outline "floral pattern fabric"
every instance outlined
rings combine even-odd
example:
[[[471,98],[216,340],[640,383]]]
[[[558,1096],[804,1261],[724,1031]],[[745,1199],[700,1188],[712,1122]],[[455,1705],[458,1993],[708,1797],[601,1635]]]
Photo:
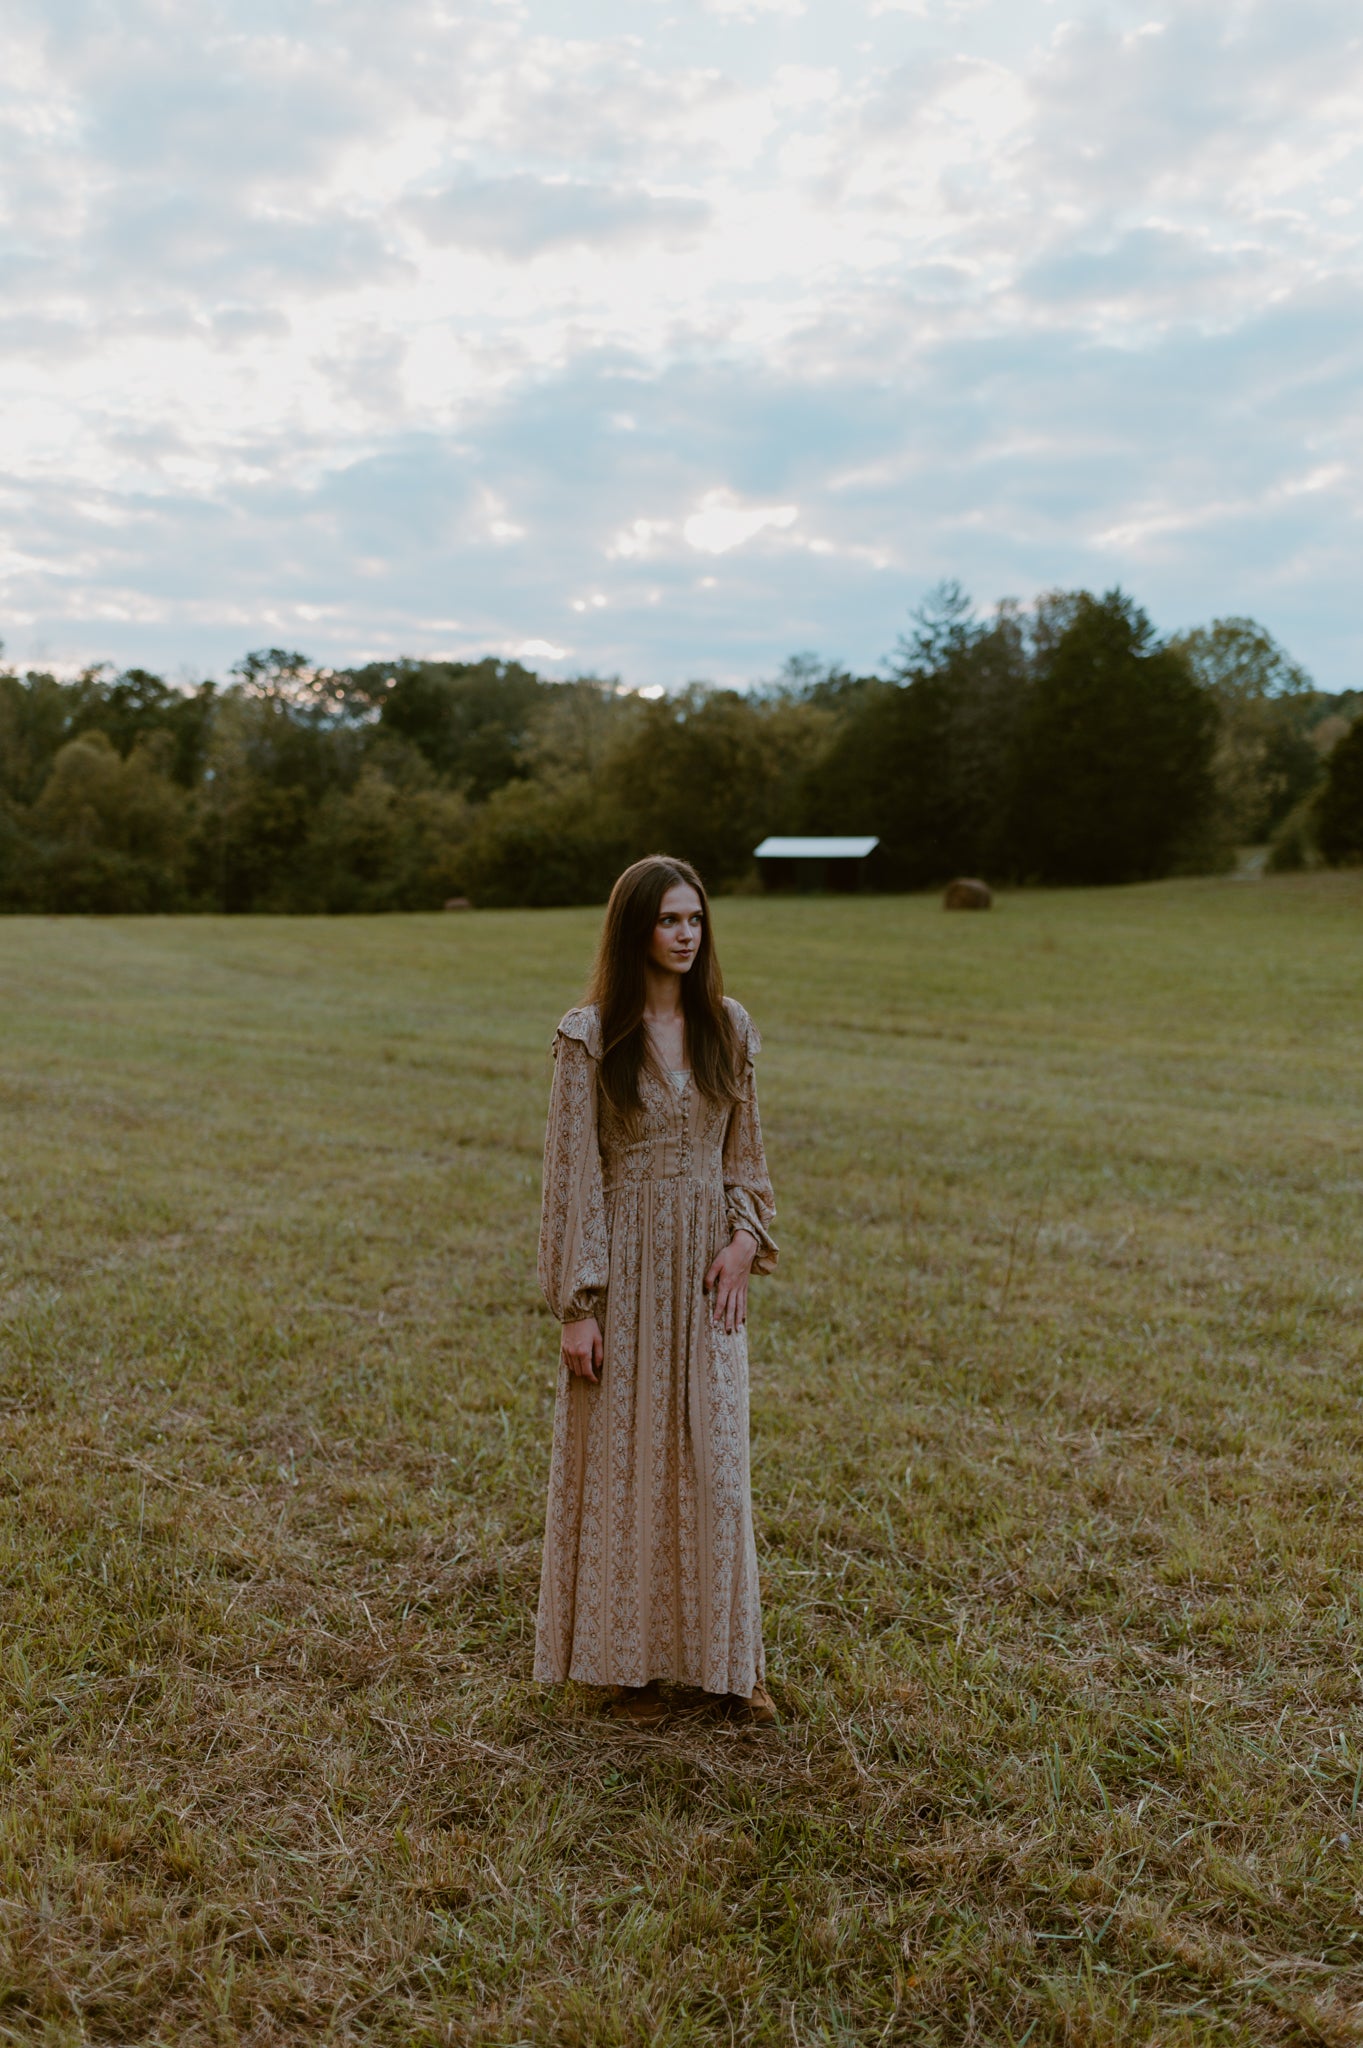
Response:
[[[746,1331],[727,1333],[714,1322],[702,1279],[738,1226],[759,1242],[754,1272],[772,1271],[778,1254],[770,1233],[774,1205],[761,1138],[753,1065],[761,1040],[741,1005],[727,1003],[746,1053],[741,1099],[731,1107],[713,1105],[691,1079],[683,1088],[651,1065],[640,1076],[642,1118],[631,1132],[598,1092],[599,1026],[594,1008],[571,1010],[559,1026],[545,1149],[539,1276],[549,1306],[560,1323],[594,1313],[603,1328],[604,1360],[596,1386],[559,1367],[535,1661],[537,1680],[638,1685],[661,1678],[719,1693],[749,1693],[765,1673],[750,1489]]]

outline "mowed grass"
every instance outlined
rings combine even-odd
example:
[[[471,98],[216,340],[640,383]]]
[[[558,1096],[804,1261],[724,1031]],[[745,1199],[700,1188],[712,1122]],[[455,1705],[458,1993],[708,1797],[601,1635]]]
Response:
[[[726,901],[716,915],[729,981],[765,1031],[761,1083],[784,1267],[754,1290],[754,1479],[778,1736],[689,1723],[647,1736],[614,1729],[589,1692],[544,1693],[528,1680],[557,1335],[533,1279],[539,1157],[552,1025],[578,993],[598,918],[585,911],[339,921],[0,921],[0,1625],[3,1643],[0,2040],[45,2043],[750,2044],[1348,2043],[1363,2040],[1363,1409],[1363,876],[1010,896],[989,916],[944,917],[934,900]]]

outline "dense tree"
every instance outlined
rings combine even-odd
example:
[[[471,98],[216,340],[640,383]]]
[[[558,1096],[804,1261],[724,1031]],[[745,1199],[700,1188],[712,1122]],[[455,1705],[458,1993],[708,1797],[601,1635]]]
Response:
[[[17,801],[31,802],[39,795],[61,746],[90,731],[106,734],[121,755],[127,756],[139,741],[166,734],[172,743],[167,761],[169,773],[186,789],[193,786],[201,770],[204,745],[211,723],[216,687],[209,682],[190,694],[174,689],[150,672],[135,668],[115,675],[98,666],[67,683],[40,671],[21,679],[12,672],[0,671],[0,789]]]
[[[632,693],[620,693],[614,685],[594,678],[578,678],[545,688],[532,712],[519,750],[518,765],[537,780],[551,782],[569,776],[600,777],[611,754],[637,722],[642,701]]]
[[[303,863],[313,812],[330,790],[352,788],[364,757],[362,729],[335,723],[312,704],[296,702],[273,676],[264,681],[258,674],[222,697],[213,720],[198,808],[191,874],[195,894],[222,912],[297,908],[303,883]]]
[[[1361,714],[1330,754],[1324,786],[1316,803],[1316,839],[1326,860],[1335,865],[1363,864],[1363,718]]]
[[[1352,703],[1320,697],[1254,622],[1227,619],[1165,647],[1126,598],[1064,591],[981,618],[955,585],[932,594],[883,676],[856,676],[807,655],[793,657],[776,680],[746,693],[697,685],[651,702],[593,677],[551,683],[514,663],[401,661],[332,671],[280,647],[248,653],[224,685],[180,691],[145,669],[92,668],[72,680],[0,671],[0,907],[118,909],[184,906],[242,911],[422,909],[465,891],[484,904],[599,900],[624,861],[657,848],[691,856],[716,888],[744,884],[763,835],[806,828],[880,835],[875,878],[883,886],[919,886],[971,869],[997,879],[1118,880],[1216,857],[1216,835],[1269,829],[1345,727]],[[1300,804],[1302,858],[1315,858],[1317,808]],[[1346,790],[1347,748],[1332,781]],[[1342,824],[1330,845],[1354,845]]]
[[[376,765],[368,764],[351,790],[333,789],[326,794],[312,815],[305,845],[296,863],[294,885],[287,908],[329,913],[435,909],[461,889],[462,850],[469,831],[470,809],[462,795],[427,780],[423,786],[398,786]]]
[[[21,908],[85,912],[142,912],[185,907],[190,799],[165,772],[173,750],[166,734],[139,740],[125,760],[104,733],[91,730],[66,743],[58,753],[42,793],[26,815],[23,853],[10,859],[10,886]]]
[[[519,780],[507,783],[479,808],[457,861],[461,887],[476,903],[492,907],[603,902],[621,868],[642,849],[617,809],[590,777],[579,773],[547,781]]]
[[[810,779],[804,820],[812,829],[873,832],[881,839],[875,872],[889,886],[921,886],[962,871],[1002,874],[1008,869],[1007,829],[1014,744],[1029,680],[1027,649],[1019,613],[1006,606],[988,624],[977,619],[959,585],[942,585],[917,613],[914,633],[900,644],[893,668],[895,683],[862,683],[847,691],[836,735]]]
[[[436,774],[458,787],[476,803],[507,782],[528,773],[525,755],[537,712],[553,687],[517,663],[488,659],[473,663],[414,661],[372,665],[348,672],[341,681],[347,701],[377,713],[382,730],[416,746]]]
[[[1223,703],[1250,702],[1272,697],[1295,698],[1314,692],[1309,675],[1260,623],[1245,616],[1228,616],[1174,637],[1171,644],[1187,657],[1199,681]]]
[[[636,854],[661,850],[694,862],[713,887],[724,887],[753,870],[753,849],[764,835],[794,825],[803,785],[827,733],[827,714],[819,708],[775,697],[755,700],[731,691],[711,691],[694,684],[677,695],[642,704],[628,732],[610,752],[601,776],[602,794],[624,821],[629,841]]]
[[[169,774],[184,788],[193,788],[201,774],[217,691],[210,682],[189,693],[177,690],[149,671],[134,667],[106,680],[101,677],[72,724],[75,732],[98,730],[106,735],[123,756],[154,735],[165,735],[171,743],[164,757]]]
[[[918,796],[911,717],[906,715],[906,692],[883,678],[872,678],[840,709],[826,751],[811,764],[801,795],[799,827],[810,832],[876,833],[884,843],[880,873],[892,886],[912,870],[912,861],[904,861],[899,821],[912,815]]]
[[[1211,763],[1217,728],[1216,704],[1195,679],[1186,655],[1157,641],[1148,618],[1119,590],[1100,599],[1083,592],[1074,600],[1070,616],[1039,660],[1018,730],[1011,836],[1014,866],[1021,876],[1054,883],[1117,883],[1166,874],[1203,823],[1213,798]]]
[[[1219,722],[1212,769],[1224,832],[1231,843],[1262,844],[1320,779],[1321,761],[1311,733],[1328,708],[1328,700],[1314,690],[1304,670],[1252,618],[1228,617],[1175,638],[1171,645],[1186,658],[1195,677],[1218,704]]]
[[[21,678],[12,672],[0,672],[0,789],[15,804],[30,804],[39,797],[59,750],[80,731],[88,728],[87,713],[97,672],[92,671],[71,683],[62,683],[55,676],[38,671]]]

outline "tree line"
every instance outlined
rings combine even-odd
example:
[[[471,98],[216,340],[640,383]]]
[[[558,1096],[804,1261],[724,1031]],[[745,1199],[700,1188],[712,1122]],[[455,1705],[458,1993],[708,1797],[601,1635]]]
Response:
[[[907,890],[970,872],[1000,883],[1115,883],[1224,868],[1244,844],[1268,844],[1273,866],[1363,861],[1363,695],[1322,693],[1260,625],[1235,618],[1164,640],[1125,593],[1061,592],[980,615],[956,585],[941,586],[920,610],[883,674],[857,676],[808,656],[793,657],[777,680],[745,692],[697,684],[652,700],[595,676],[552,682],[513,662],[408,660],[329,670],[277,648],[246,656],[226,681],[180,690],[145,669],[92,668],[74,680],[0,668],[0,910],[36,912],[345,912],[432,909],[459,895],[488,906],[598,901],[628,860],[661,848],[692,859],[718,890],[751,882],[754,846],[769,832],[875,833],[872,884]]]

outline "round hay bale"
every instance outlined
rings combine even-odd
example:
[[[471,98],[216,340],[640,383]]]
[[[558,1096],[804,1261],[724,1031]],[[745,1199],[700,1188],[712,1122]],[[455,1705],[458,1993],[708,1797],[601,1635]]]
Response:
[[[984,881],[973,878],[957,878],[948,885],[944,893],[943,906],[946,910],[986,910],[992,907],[993,899],[991,890]]]

